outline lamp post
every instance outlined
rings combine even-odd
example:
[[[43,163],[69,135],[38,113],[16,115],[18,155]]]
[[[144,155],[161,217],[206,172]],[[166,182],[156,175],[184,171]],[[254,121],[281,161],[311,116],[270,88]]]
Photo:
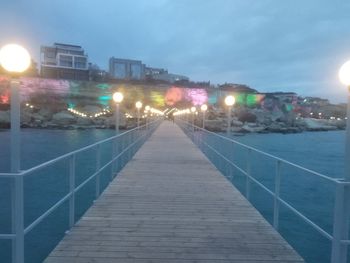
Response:
[[[342,84],[343,84],[347,87],[348,91],[347,116],[346,127],[346,134],[345,155],[345,173],[344,178],[346,181],[350,181],[350,60],[349,60],[342,65],[339,71],[339,78]]]
[[[333,238],[332,244],[331,263],[345,263],[347,258],[347,246],[341,243],[342,240],[348,240],[349,220],[349,188],[345,185],[337,184],[334,209]],[[346,124],[345,160],[345,166],[344,179],[345,183],[350,181],[350,61],[345,62],[339,70],[339,78],[342,84],[348,87],[347,119]]]
[[[11,173],[20,173],[20,102],[19,85],[20,83],[18,77],[29,68],[31,61],[30,55],[26,49],[16,44],[8,44],[1,48],[0,53],[0,64],[11,76],[10,82],[11,94],[11,107],[10,111],[11,117],[11,165]],[[12,256],[13,262],[24,263],[24,223],[23,204],[24,200],[23,177],[22,175],[17,175],[14,180],[11,187],[12,217],[12,232],[16,235],[12,242]]]
[[[115,121],[115,129],[116,133],[119,133],[119,120],[120,116],[119,111],[119,105],[123,100],[124,97],[122,93],[120,92],[115,92],[113,95],[113,99],[116,104]]]
[[[204,103],[201,107],[202,115],[203,115],[202,126],[203,130],[205,127],[205,122],[206,112],[208,108],[209,107],[205,104]]]
[[[150,108],[150,107],[148,104],[146,107],[145,105],[146,117],[146,130],[148,127],[148,119]]]
[[[9,44],[1,48],[0,53],[0,63],[3,68],[11,74],[10,84],[11,92],[11,172],[16,173],[20,171],[20,104],[19,85],[19,81],[17,77],[22,73],[27,70],[30,65],[30,56],[27,50],[20,46],[15,44]]]
[[[192,106],[190,110],[192,114],[192,124],[194,130],[194,115],[196,111],[196,107],[193,106],[193,108]]]
[[[232,107],[235,103],[235,99],[234,96],[230,95],[227,95],[225,99],[225,103],[228,107],[228,111],[227,126],[227,135],[229,135],[231,126],[231,113]]]
[[[137,126],[139,129],[140,123],[140,110],[142,107],[142,102],[138,101],[135,103],[135,105],[137,109]]]

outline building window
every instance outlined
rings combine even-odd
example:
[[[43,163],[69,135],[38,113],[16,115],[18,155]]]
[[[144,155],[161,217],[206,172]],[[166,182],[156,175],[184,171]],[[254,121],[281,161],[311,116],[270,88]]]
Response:
[[[56,55],[54,51],[47,51],[46,53],[46,57],[49,58],[55,58]]]
[[[66,67],[73,67],[73,58],[72,56],[60,55],[59,60],[59,66]]]
[[[84,57],[75,57],[74,62],[74,67],[78,69],[86,69],[87,67],[87,59]]]

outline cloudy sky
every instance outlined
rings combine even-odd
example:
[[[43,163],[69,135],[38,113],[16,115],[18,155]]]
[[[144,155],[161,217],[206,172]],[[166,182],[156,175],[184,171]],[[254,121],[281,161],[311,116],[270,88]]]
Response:
[[[215,84],[227,82],[246,84],[260,91],[293,91],[304,96],[317,96],[329,99],[333,102],[346,102],[346,91],[337,80],[337,72],[342,63],[350,59],[350,0],[344,0],[124,0],[88,0],[0,0],[0,45],[10,42],[17,42],[26,46],[37,61],[40,56],[40,45],[50,45],[55,42],[82,45],[88,54],[90,62],[97,63],[102,69],[107,69],[109,56],[142,60],[146,65],[167,68],[170,72],[186,75],[197,81],[210,81]]]

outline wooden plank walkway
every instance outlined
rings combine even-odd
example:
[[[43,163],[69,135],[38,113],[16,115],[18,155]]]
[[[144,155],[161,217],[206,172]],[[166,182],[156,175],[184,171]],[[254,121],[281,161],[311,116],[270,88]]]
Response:
[[[275,262],[304,262],[301,258],[225,178],[218,171],[175,124],[164,121],[160,126],[93,205],[46,259],[45,263],[87,263],[91,262],[108,263],[150,262],[155,263],[195,262],[234,263]]]

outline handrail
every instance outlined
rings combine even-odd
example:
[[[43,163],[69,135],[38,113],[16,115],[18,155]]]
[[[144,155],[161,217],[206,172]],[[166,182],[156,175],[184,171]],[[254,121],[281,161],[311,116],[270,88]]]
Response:
[[[288,161],[239,142],[216,133],[204,129],[181,119],[177,119],[177,121],[185,132],[198,147],[204,146],[212,152],[222,160],[235,168],[246,177],[246,196],[249,201],[250,193],[250,182],[253,182],[274,198],[273,217],[273,227],[278,231],[279,219],[279,204],[283,205],[291,212],[300,218],[302,221],[310,226],[323,236],[332,242],[331,263],[346,262],[347,255],[344,251],[344,246],[350,246],[350,241],[347,230],[349,226],[349,216],[350,212],[348,208],[350,205],[349,195],[350,197],[350,182],[340,178],[332,178]],[[303,214],[290,204],[279,196],[280,182],[281,173],[280,168],[281,163],[294,167],[325,180],[336,185],[333,224],[333,234],[329,233],[320,226]],[[211,135],[220,139],[234,143],[248,150],[248,153],[255,152],[268,157],[276,161],[275,185],[275,189],[271,190],[255,178],[250,175],[250,160],[248,160],[246,171],[225,156],[217,149],[206,142],[202,135],[202,133]],[[208,154],[210,160],[211,158]]]
[[[95,199],[100,195],[100,183],[99,181],[100,173],[108,167],[112,166],[111,179],[115,178],[113,174],[118,168],[114,165],[118,160],[118,164],[125,159],[126,162],[121,164],[121,166],[125,165],[126,163],[141,145],[151,134],[159,124],[159,119],[111,137],[70,152],[48,161],[17,173],[0,173],[0,179],[7,178],[11,178],[15,180],[14,188],[12,190],[15,197],[14,204],[16,209],[21,206],[16,205],[23,202],[23,178],[39,170],[52,165],[63,160],[69,159],[69,163],[67,165],[69,168],[69,193],[64,196],[33,221],[26,227],[21,223],[21,230],[17,232],[8,234],[6,233],[0,234],[0,239],[11,240],[15,241],[24,240],[24,236],[27,234],[58,208],[68,200],[69,202],[69,215],[70,227],[72,227],[75,222],[75,206],[74,202],[75,194],[79,191],[89,182],[96,177],[96,190]],[[75,166],[76,160],[75,156],[85,151],[96,147],[96,169],[93,174],[78,185],[75,185]],[[111,158],[107,163],[100,167],[100,160],[101,156],[100,145],[109,142],[118,143],[118,151],[113,147],[113,154]],[[12,249],[14,251],[13,262],[17,263],[16,254],[20,254],[20,263],[23,263],[21,258],[23,258],[23,245],[20,244],[17,248],[17,242]],[[18,220],[23,223],[23,217],[24,211],[21,209],[15,212],[16,217],[11,219],[14,222]],[[127,141],[126,144],[121,142],[125,137]]]
[[[317,231],[330,240],[334,239],[333,238],[330,234],[323,229],[311,220],[305,216],[299,211],[294,207],[287,202],[282,199],[282,198],[278,197],[278,201],[291,210],[293,213],[301,218],[307,223],[311,226],[315,228]],[[204,143],[204,144],[218,155],[227,162],[238,170],[243,174],[246,176],[253,182],[259,186],[272,196],[275,196],[275,193],[269,189],[263,184],[261,183],[253,177],[248,174],[248,173],[228,159],[212,147],[205,142]]]
[[[251,146],[246,145],[242,143],[227,137],[221,135],[214,132],[209,131],[198,126],[194,126],[196,130],[200,130],[228,141],[232,142],[245,148],[261,154],[274,159],[281,162],[289,165],[304,171],[320,177],[326,180],[327,180],[331,181],[335,183],[338,182],[338,179],[327,176],[320,173],[291,162],[279,157],[275,156],[271,154],[255,148]]]

